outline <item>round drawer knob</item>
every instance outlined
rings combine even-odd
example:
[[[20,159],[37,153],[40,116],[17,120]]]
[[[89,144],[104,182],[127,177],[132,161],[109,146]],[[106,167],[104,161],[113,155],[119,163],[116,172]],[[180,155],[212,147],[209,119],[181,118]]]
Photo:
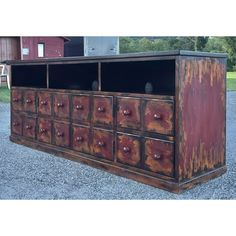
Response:
[[[155,113],[153,116],[154,119],[157,120],[161,119],[161,114],[159,113]]]
[[[63,107],[64,106],[63,103],[59,103],[58,102],[57,107]]]
[[[32,126],[30,125],[26,125],[25,127],[27,130],[32,129]]]
[[[59,131],[57,133],[58,138],[59,137],[63,137],[64,135],[64,133]]]
[[[126,153],[130,153],[131,149],[130,148],[125,146],[124,148],[123,146],[123,152]]]
[[[47,101],[41,101],[40,104],[43,105],[47,105]]]
[[[123,111],[123,115],[128,116],[132,115],[131,114],[131,110],[127,109]]]
[[[103,113],[101,112],[105,112],[105,108],[103,107],[98,107],[97,111]]]
[[[78,142],[82,142],[84,140],[82,136],[78,136],[77,138],[76,136],[76,141]]]
[[[13,98],[13,102],[18,102],[20,100],[17,98]]]
[[[27,104],[32,103],[32,100],[31,99],[27,99],[26,102]]]
[[[154,154],[153,157],[153,159],[158,160],[162,157],[161,156],[160,154]]]
[[[48,131],[46,129],[42,128],[40,129],[40,133],[46,133]]]
[[[79,110],[83,110],[83,105],[79,104],[81,105],[76,105],[76,109]]]
[[[98,143],[97,143],[99,147],[104,147],[105,145],[106,144],[102,141],[98,141]]]
[[[16,126],[14,127],[19,126],[19,123],[17,122],[13,122],[13,126]]]

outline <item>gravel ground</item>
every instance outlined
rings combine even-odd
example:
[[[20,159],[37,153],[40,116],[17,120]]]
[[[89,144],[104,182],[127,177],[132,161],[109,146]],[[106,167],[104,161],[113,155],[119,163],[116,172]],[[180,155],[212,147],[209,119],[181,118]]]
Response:
[[[223,176],[198,186],[179,195],[170,193],[165,191],[124,178],[116,176],[94,168],[51,155],[12,143],[9,140],[10,127],[9,126],[9,104],[0,103],[0,199],[236,199],[236,140],[235,136],[236,132],[236,92],[228,92],[227,97],[227,161],[228,171]]]

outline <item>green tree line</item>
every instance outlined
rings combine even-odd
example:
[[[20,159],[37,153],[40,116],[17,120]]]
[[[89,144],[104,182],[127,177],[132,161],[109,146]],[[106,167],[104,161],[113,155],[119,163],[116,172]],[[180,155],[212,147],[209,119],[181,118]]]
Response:
[[[179,49],[184,50],[203,51],[210,52],[221,52],[228,53],[228,70],[236,71],[236,37],[202,37],[197,37],[120,37],[120,53],[145,52],[152,51],[156,51],[175,50]]]

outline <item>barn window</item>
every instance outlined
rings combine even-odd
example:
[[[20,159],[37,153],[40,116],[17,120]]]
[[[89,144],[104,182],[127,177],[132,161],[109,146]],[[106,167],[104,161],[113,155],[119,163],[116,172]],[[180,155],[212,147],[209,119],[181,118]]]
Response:
[[[44,57],[45,55],[44,56],[45,52],[45,47],[44,43],[38,43],[38,57]]]

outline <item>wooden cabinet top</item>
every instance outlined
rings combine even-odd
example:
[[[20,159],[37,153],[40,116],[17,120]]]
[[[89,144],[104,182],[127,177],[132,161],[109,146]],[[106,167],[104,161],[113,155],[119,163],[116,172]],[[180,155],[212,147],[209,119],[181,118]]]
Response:
[[[41,64],[62,63],[79,62],[83,61],[90,62],[114,61],[123,61],[142,60],[142,59],[146,60],[155,58],[156,59],[161,59],[174,58],[180,56],[201,57],[225,58],[227,58],[227,54],[225,53],[219,53],[199,52],[195,51],[179,50],[174,50],[172,51],[162,51],[147,53],[139,53],[123,54],[110,56],[86,56],[74,57],[52,58],[47,58],[32,60],[13,60],[5,61],[8,65],[25,64]]]

